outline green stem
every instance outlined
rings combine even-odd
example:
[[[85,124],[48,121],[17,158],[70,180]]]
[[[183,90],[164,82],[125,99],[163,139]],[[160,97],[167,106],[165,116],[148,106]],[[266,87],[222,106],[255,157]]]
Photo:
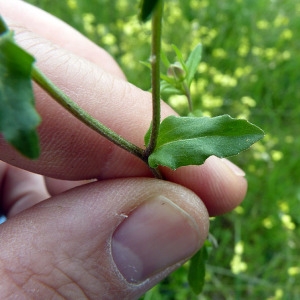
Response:
[[[51,81],[35,66],[34,66],[32,70],[32,77],[35,82],[40,86],[61,105],[66,109],[78,119],[89,127],[109,140],[118,146],[126,150],[141,159],[147,163],[147,160],[144,155],[144,150],[126,140],[94,118],[85,111],[65,94]]]
[[[185,96],[186,96],[188,101],[189,111],[192,112],[193,110],[192,100],[191,97],[190,90],[186,82],[183,83],[184,92]]]
[[[152,129],[149,143],[145,151],[145,156],[148,157],[155,149],[159,132],[161,110],[160,103],[160,64],[161,42],[162,23],[163,7],[163,1],[161,0],[155,5],[157,5],[153,13],[152,22],[152,39],[151,60],[152,84],[151,82],[152,90]]]
[[[159,169],[160,168],[150,168],[151,171],[154,177],[158,179],[165,180],[165,179]]]

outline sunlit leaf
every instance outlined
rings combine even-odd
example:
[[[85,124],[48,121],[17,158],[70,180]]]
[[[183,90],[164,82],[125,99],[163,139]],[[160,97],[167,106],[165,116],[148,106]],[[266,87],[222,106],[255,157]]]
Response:
[[[190,85],[192,81],[197,70],[199,64],[201,60],[202,52],[202,45],[200,44],[198,44],[193,50],[190,54],[186,62],[187,74],[187,79],[188,85]]]
[[[30,158],[37,158],[39,155],[39,146],[36,128],[40,122],[40,118],[35,109],[34,104],[34,99],[31,81],[31,71],[34,58],[17,45],[14,41],[12,32],[8,31],[3,20],[0,17],[0,27],[1,31],[0,40],[0,131],[5,139],[24,155]]]
[[[207,250],[205,244],[191,259],[188,274],[188,281],[191,288],[195,294],[200,294],[203,288],[205,281],[205,265],[207,258]]]
[[[161,0],[141,0],[140,5],[140,9],[139,16],[140,20],[144,22],[148,20],[150,17],[152,13],[155,8],[156,4],[160,1],[163,1]]]
[[[184,117],[170,116],[163,120],[160,126],[159,134],[156,147],[154,151],[149,157],[148,163],[153,169],[160,165],[175,169],[182,166],[191,165],[201,165],[209,156],[214,155],[220,157],[226,157],[235,155],[248,148],[254,143],[263,137],[264,133],[261,129],[245,120],[238,119],[234,119],[227,115],[223,115],[214,118],[204,117],[199,118],[195,117]]]

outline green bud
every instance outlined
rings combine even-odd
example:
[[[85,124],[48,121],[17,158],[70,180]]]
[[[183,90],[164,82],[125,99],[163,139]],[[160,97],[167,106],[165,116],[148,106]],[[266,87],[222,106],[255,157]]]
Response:
[[[175,63],[170,65],[167,71],[167,75],[170,77],[175,77],[173,78],[180,80],[178,81],[182,81],[184,80],[186,76],[186,72],[185,71],[182,67],[180,63],[176,62]]]

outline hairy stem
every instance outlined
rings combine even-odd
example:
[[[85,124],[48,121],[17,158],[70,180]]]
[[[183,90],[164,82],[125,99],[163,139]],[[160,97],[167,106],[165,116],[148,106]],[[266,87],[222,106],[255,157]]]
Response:
[[[150,60],[151,64],[152,80],[151,84],[152,88],[152,129],[149,143],[145,151],[145,156],[148,157],[155,149],[159,132],[160,120],[161,109],[160,104],[160,64],[161,42],[162,23],[163,5],[163,1],[158,1],[157,5],[153,13],[152,22],[152,39],[151,58]]]
[[[65,94],[51,81],[35,66],[34,66],[32,70],[32,77],[35,82],[40,86],[55,100],[78,119],[89,127],[115,144],[120,147],[124,149],[143,160],[143,161],[147,163],[147,159],[145,158],[143,149],[142,149],[123,138],[113,131],[94,118],[85,111]]]

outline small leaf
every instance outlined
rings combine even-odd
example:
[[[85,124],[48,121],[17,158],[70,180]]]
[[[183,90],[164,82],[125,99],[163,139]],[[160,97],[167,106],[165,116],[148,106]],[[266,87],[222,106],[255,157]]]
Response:
[[[35,109],[34,104],[34,99],[31,81],[31,71],[34,58],[17,45],[14,41],[12,32],[3,30],[5,27],[3,20],[0,18],[0,26],[3,33],[0,36],[0,131],[3,135],[5,139],[24,155],[33,159],[39,157],[39,149],[38,138],[36,128],[40,122],[40,118]]]
[[[150,141],[150,138],[152,130],[152,122],[151,122],[149,127],[144,137],[144,143],[146,147],[147,147]]]
[[[174,85],[176,84],[176,80],[173,78],[166,75],[162,73],[160,73],[160,79],[165,80],[163,81],[170,83],[168,84]]]
[[[160,165],[175,169],[182,166],[193,165],[201,165],[209,156],[214,155],[220,157],[226,157],[235,155],[248,148],[254,143],[264,137],[264,132],[258,127],[250,123],[246,120],[234,119],[228,115],[224,115],[213,118],[203,117],[184,117],[170,116],[165,119],[161,123],[156,147],[153,153],[150,155],[148,160],[150,167],[155,168]]]
[[[170,62],[167,57],[166,53],[162,50],[161,53],[161,60],[165,67],[168,68],[171,63]]]
[[[169,95],[181,95],[182,93],[183,92],[179,89],[178,89],[171,84],[163,80],[162,82],[161,80],[161,84],[160,89],[161,93],[163,93]]]
[[[206,246],[204,245],[191,259],[188,274],[188,281],[191,288],[196,295],[200,294],[203,288],[205,281],[205,265],[208,255]]]
[[[151,70],[151,63],[146,61],[140,61],[141,64],[145,66]]]
[[[191,83],[197,70],[199,64],[201,60],[202,52],[202,45],[200,44],[198,44],[193,50],[190,54],[186,62],[187,72],[187,81],[189,87]]]
[[[152,13],[155,8],[155,7],[158,2],[163,0],[141,0],[140,7],[139,17],[142,22],[143,22],[147,21],[150,17]]]
[[[173,44],[170,46],[174,49],[173,50],[176,54],[176,55],[180,62],[183,62],[183,57],[181,52],[178,47],[174,44]]]
[[[182,53],[181,52],[176,45],[172,44],[172,47],[176,54],[177,58],[184,69],[186,68],[185,63],[183,59]]]

